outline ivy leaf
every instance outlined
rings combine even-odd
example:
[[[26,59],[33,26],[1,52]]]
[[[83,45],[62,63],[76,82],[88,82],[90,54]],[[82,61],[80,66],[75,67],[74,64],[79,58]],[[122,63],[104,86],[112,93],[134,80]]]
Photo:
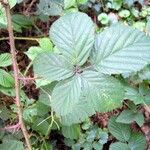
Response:
[[[146,140],[144,136],[145,135],[143,135],[139,133],[135,133],[133,132],[129,141],[129,144],[128,144],[130,148],[130,149],[135,150],[145,150],[146,148]]]
[[[0,57],[0,67],[6,67],[12,64],[11,55],[8,53],[3,53],[5,54],[1,54]]]
[[[133,123],[131,122],[136,121],[139,126],[142,126],[144,122],[144,118],[142,113],[138,112],[135,112],[131,110],[125,110],[117,117],[116,122],[118,122],[128,124]]]
[[[108,128],[111,134],[117,139],[122,142],[124,142],[129,141],[131,134],[131,132],[130,125],[125,124],[116,122],[116,117],[112,117],[109,121],[108,126]]]
[[[89,70],[85,70],[81,75],[82,79],[82,82],[84,86],[85,97],[87,97],[87,99],[91,104],[95,111],[102,112],[107,112],[119,107],[123,104],[122,103],[124,96],[124,88],[119,81],[112,77],[98,73],[99,72]],[[118,93],[120,94],[117,94]]]
[[[74,76],[74,77],[67,80],[65,80],[61,82],[58,83],[55,87],[52,94],[52,98],[51,105],[53,110],[58,114],[62,116],[64,116],[70,112],[72,111],[75,106],[75,104],[79,102],[79,100],[81,93],[81,80],[79,76]]]
[[[66,138],[73,139],[78,139],[80,134],[80,125],[78,124],[74,124],[76,125],[68,126],[62,126],[62,133]]]
[[[0,85],[2,85],[4,87],[13,87],[14,83],[14,80],[12,76],[4,70],[0,69]]]
[[[89,56],[91,50],[93,46],[94,40],[94,25],[90,17],[89,18],[86,14],[79,12],[75,12],[77,13],[70,13],[60,18],[56,21],[53,24],[50,30],[50,37],[54,43],[60,51],[61,52],[63,56],[65,56],[68,60],[70,62],[74,65],[83,65],[86,61]]]
[[[111,143],[109,150],[131,150],[128,145],[129,144],[127,144],[120,142],[116,142],[112,144]]]
[[[150,39],[142,32],[133,28],[119,24],[117,24],[105,30],[101,33],[97,35],[95,42],[95,50],[93,51],[92,62],[96,69],[101,72],[107,74],[131,73],[135,71],[139,71],[141,69],[147,64],[149,63],[150,55]]]
[[[58,80],[59,81],[63,79],[65,79],[73,75],[74,74],[73,69],[72,65],[71,67],[70,65],[64,57],[57,54],[45,53],[40,54],[42,55],[37,56],[35,60],[34,61],[34,73],[40,77],[41,77],[50,81],[54,81]]]
[[[7,141],[3,142],[5,143],[0,144],[0,149],[3,150],[9,150],[7,149],[12,150],[25,150],[23,146],[23,143],[19,141],[11,140]]]

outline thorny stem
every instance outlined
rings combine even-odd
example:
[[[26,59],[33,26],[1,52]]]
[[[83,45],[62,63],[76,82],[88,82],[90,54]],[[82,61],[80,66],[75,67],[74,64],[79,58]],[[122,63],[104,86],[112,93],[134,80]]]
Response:
[[[1,129],[2,131],[6,130],[9,131],[13,131],[14,132],[19,130],[21,126],[19,122],[17,124],[9,126],[6,127]]]
[[[10,6],[8,0],[3,0],[3,1],[1,0],[0,3],[1,1],[4,7],[6,12],[7,22],[8,25],[7,26],[9,34],[10,48],[11,53],[12,57],[13,67],[15,83],[15,92],[16,96],[15,100],[18,111],[19,123],[21,127],[21,129],[23,133],[27,146],[28,150],[32,150],[32,147],[29,140],[29,136],[23,120],[23,115],[21,103],[20,98],[20,94],[19,77],[19,71],[16,58],[16,52],[14,39],[14,35],[12,25],[12,23],[10,11]]]

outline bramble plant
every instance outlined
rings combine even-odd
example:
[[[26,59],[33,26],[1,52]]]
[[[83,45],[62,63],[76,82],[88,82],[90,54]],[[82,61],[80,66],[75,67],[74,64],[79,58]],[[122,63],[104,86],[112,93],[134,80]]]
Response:
[[[30,1],[26,0],[0,0],[0,106],[0,149],[7,150],[49,150],[56,149],[60,150],[64,149],[79,150],[100,150],[104,149],[115,150],[144,150],[149,149],[149,136],[150,92],[150,17],[150,9],[149,2],[145,0],[135,1],[137,0],[71,0],[34,0]]]
[[[143,33],[131,27],[120,24],[116,24],[100,33],[95,33],[95,27],[91,19],[86,14],[79,12],[68,14],[60,18],[54,23],[50,29],[50,38],[57,48],[58,52],[51,52],[43,53],[36,57],[34,64],[34,70],[35,76],[45,79],[52,82],[56,81],[58,82],[53,89],[50,101],[50,105],[52,109],[60,119],[63,124],[69,125],[83,121],[88,117],[92,115],[96,112],[107,112],[122,106],[125,93],[124,86],[121,82],[110,75],[125,74],[130,74],[140,70],[149,63],[150,53],[150,39]]]

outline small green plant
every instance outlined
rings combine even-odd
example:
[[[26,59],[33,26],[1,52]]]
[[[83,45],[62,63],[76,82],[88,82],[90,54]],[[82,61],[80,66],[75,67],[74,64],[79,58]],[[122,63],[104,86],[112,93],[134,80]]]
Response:
[[[103,25],[104,23],[104,25],[109,23],[109,18],[107,14],[106,13],[102,13],[98,15],[98,21],[100,21]]]
[[[130,11],[128,10],[122,10],[119,12],[119,16],[123,18],[128,18],[130,15]]]
[[[89,120],[85,122],[81,125],[81,129],[79,125],[73,125],[69,127],[62,127],[62,132],[65,137],[66,137],[65,140],[66,145],[67,145],[72,148],[72,150],[82,149],[87,150],[93,150],[91,149],[98,150],[102,150],[104,144],[107,143],[108,139],[108,135],[107,130],[103,130],[96,125],[93,125]]]

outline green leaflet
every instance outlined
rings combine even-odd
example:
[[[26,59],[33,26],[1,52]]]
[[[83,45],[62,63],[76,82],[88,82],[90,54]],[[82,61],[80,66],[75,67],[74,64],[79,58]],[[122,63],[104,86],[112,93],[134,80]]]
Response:
[[[37,132],[38,132],[43,135],[47,135],[49,126],[49,124],[48,120],[43,121],[43,118],[37,117],[36,120],[35,118],[32,126],[32,129]]]
[[[70,0],[72,1],[68,0],[64,0],[64,9],[67,9],[73,6],[76,6],[76,0]]]
[[[44,52],[47,52],[40,47],[34,46],[31,47],[30,47],[28,51],[24,53],[29,57],[27,58],[29,58],[33,61],[38,55]]]
[[[34,62],[34,71],[37,76],[48,80],[50,81],[54,81],[58,80],[59,81],[63,79],[65,79],[73,75],[74,74],[73,69],[73,67],[68,63],[64,57],[57,54],[51,53],[42,53],[39,57],[38,55]]]
[[[64,116],[59,116],[61,117],[60,120],[61,118],[61,123],[65,125],[70,126],[70,125],[84,121],[90,116],[91,116],[96,113],[95,112],[95,111],[90,102],[88,101],[87,100],[84,96],[81,96],[81,97],[78,103],[75,104],[71,112],[70,112]]]
[[[13,16],[12,14],[12,19],[13,23],[17,26],[18,24],[18,28],[20,26],[22,28],[27,28],[32,27],[33,23],[32,24],[33,20],[31,16],[31,19],[28,15],[28,17],[24,15],[18,14],[14,14]]]
[[[0,67],[6,67],[12,64],[11,55],[8,53],[4,53],[0,55]]]
[[[145,137],[141,134],[140,133],[136,133],[132,132],[131,136],[128,142],[126,143],[118,142],[114,142],[116,143],[111,144],[109,150],[121,150],[119,149],[126,150],[146,150],[146,141]]]
[[[49,38],[42,38],[38,40],[39,44],[39,46],[34,46],[30,47],[28,51],[24,53],[31,59],[31,63],[29,64],[32,64],[36,57],[43,53],[49,52],[50,54],[53,50],[53,46]],[[36,79],[36,86],[37,88],[41,86],[44,86],[51,83],[52,82],[46,79],[42,79],[42,78],[40,79]]]
[[[139,133],[134,133],[134,131],[131,135],[131,137],[128,143],[129,146],[131,150],[146,150],[146,141],[145,136]]]
[[[101,33],[96,36],[95,45],[95,49],[92,53],[92,62],[96,69],[101,72],[107,74],[111,74],[130,73],[136,71],[138,71],[144,67],[145,65],[149,63],[150,57],[150,39],[142,32],[133,28],[126,26],[118,24],[111,27],[105,30]]]
[[[11,8],[15,6],[17,4],[17,0],[9,0],[9,3]]]
[[[14,83],[14,80],[12,76],[4,70],[0,69],[0,85],[4,87],[13,87]]]
[[[42,49],[46,51],[47,50],[48,51],[52,51],[53,47],[53,45],[49,38],[42,38],[39,40],[39,44]]]
[[[7,21],[6,17],[5,10],[2,6],[0,2],[0,24],[4,25],[5,27],[7,25]],[[15,6],[17,2],[17,0],[9,0],[9,3],[11,8]]]
[[[111,143],[109,150],[131,150],[128,145],[129,144],[127,144],[120,142],[116,142],[112,144]]]
[[[125,142],[129,140],[131,135],[131,132],[130,125],[125,124],[116,122],[116,117],[112,117],[109,121],[108,126],[108,128],[111,134],[118,140],[122,142]]]
[[[53,24],[50,30],[50,37],[51,39],[60,51],[64,57],[65,56],[68,59],[71,64],[80,66],[84,64],[86,62],[94,43],[94,25],[90,17],[83,13],[77,12],[75,13],[71,13],[64,16],[60,18],[55,22]]]
[[[138,89],[132,87],[126,86],[125,89],[125,99],[128,99],[132,101],[137,105],[138,104],[142,104],[144,102],[144,98],[142,94],[140,93],[139,93]]]
[[[55,87],[53,91],[52,96],[51,105],[53,110],[58,114],[62,116],[64,116],[73,110],[77,102],[78,104],[81,92],[81,80],[79,76],[74,76],[74,77],[67,80],[65,80],[61,82],[58,83]]]
[[[86,70],[81,74],[83,86],[84,86],[85,97],[87,97],[87,100],[90,101],[91,104],[96,111],[101,112],[107,112],[112,110],[116,108],[121,106],[124,96],[124,88],[122,84],[119,81],[112,77],[96,72],[97,71]]]
[[[139,112],[135,112],[131,110],[125,110],[117,117],[116,122],[125,123],[125,124],[129,124],[135,121],[139,126],[142,126],[144,122],[144,118],[143,114]]]
[[[3,142],[5,143],[0,144],[0,149],[3,150],[9,150],[7,149],[12,150],[24,150],[23,143],[19,141],[12,140],[8,140],[8,141]]]
[[[54,88],[56,84],[56,82],[52,82],[52,83],[45,86],[42,86],[40,90],[39,101],[40,102],[48,106],[51,106],[51,95]]]
[[[80,125],[78,124],[74,124],[76,125],[68,126],[62,126],[62,133],[66,138],[73,139],[78,139],[80,134]]]

